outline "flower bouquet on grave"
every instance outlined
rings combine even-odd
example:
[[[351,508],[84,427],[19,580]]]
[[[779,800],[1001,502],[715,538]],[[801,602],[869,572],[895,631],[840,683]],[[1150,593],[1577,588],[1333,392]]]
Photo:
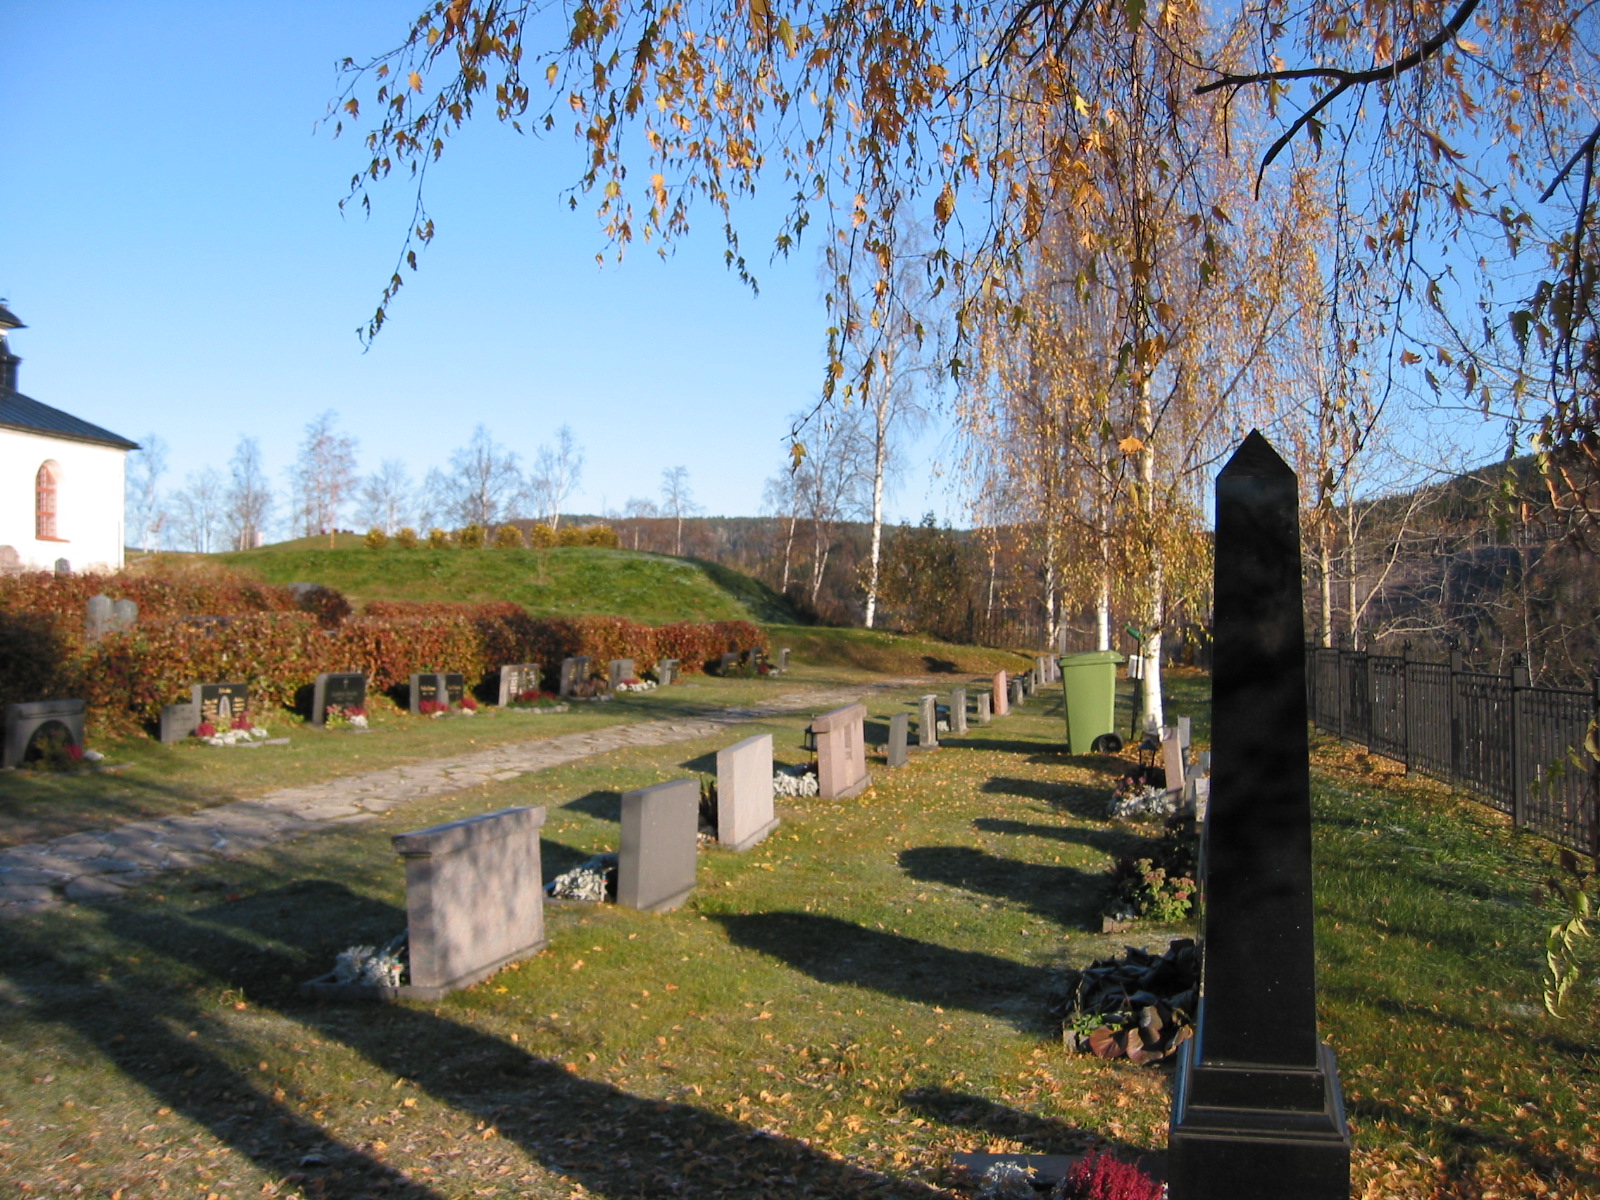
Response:
[[[329,704],[324,711],[324,725],[330,728],[344,728],[365,729],[369,727],[368,717],[365,709],[359,706],[343,706]]]
[[[628,678],[619,682],[615,690],[621,692],[646,692],[654,690],[658,687],[657,682],[646,680],[641,680],[637,678]]]
[[[559,697],[552,693],[532,689],[528,689],[516,694],[507,704],[507,708],[524,709],[550,709],[564,707]]]
[[[219,731],[211,721],[202,721],[195,729],[194,736],[204,744],[220,747],[230,747],[266,739],[270,731],[251,722],[247,713],[241,713],[232,722],[227,730]]]
[[[421,700],[418,705],[418,714],[430,718],[438,718],[448,716],[451,710],[448,701],[432,700]]]
[[[458,711],[460,716],[476,716],[479,707],[477,701],[472,695],[464,693]]]

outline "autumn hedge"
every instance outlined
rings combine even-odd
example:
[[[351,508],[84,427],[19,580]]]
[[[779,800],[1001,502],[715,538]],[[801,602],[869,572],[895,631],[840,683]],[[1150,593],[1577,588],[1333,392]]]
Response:
[[[587,655],[600,676],[611,658],[634,658],[642,668],[668,657],[678,659],[684,672],[701,672],[727,649],[766,648],[763,631],[749,621],[683,622],[654,627],[615,617],[535,618],[510,601],[470,604],[374,602],[356,616],[340,593],[321,587],[280,588],[222,575],[210,578],[82,576],[58,578],[42,572],[0,578],[0,703],[82,696],[97,720],[122,728],[157,719],[161,706],[185,699],[193,682],[245,680],[263,705],[292,707],[320,672],[361,671],[375,692],[402,686],[413,672],[459,670],[476,686],[487,687],[502,663],[538,661],[551,671],[565,657]],[[88,598],[98,593],[140,604],[139,620],[132,630],[106,635],[90,646],[84,638],[84,615]]]

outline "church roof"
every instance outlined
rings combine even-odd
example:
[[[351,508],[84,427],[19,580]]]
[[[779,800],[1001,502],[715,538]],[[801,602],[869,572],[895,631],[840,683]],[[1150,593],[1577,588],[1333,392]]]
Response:
[[[0,428],[15,429],[73,440],[106,445],[125,450],[139,450],[138,444],[97,426],[12,390],[0,395]]]
[[[0,303],[0,333],[7,329],[26,328],[4,305]]]

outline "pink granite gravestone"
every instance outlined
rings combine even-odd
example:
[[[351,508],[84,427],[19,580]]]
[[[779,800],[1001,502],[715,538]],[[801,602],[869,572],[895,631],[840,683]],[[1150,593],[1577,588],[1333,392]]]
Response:
[[[819,796],[823,798],[845,798],[859,794],[870,785],[871,780],[866,771],[864,747],[864,722],[866,711],[864,704],[856,703],[815,717],[810,727],[817,743]]]
[[[547,811],[541,806],[506,809],[394,836],[393,843],[406,868],[410,986],[402,993],[416,999],[432,999],[482,980],[507,963],[530,956],[545,945],[540,835]]]
[[[746,850],[763,840],[779,823],[774,815],[773,796],[773,741],[771,733],[745,739],[717,752],[717,834],[719,843],[736,851]]]
[[[1002,670],[994,673],[992,688],[992,714],[996,717],[1008,715],[1009,711],[1009,693],[1007,675],[1006,671]]]

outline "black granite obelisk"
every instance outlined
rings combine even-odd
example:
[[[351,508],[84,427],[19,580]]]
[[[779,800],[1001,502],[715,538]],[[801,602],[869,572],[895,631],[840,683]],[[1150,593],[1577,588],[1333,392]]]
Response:
[[[1176,1076],[1169,1145],[1170,1200],[1348,1200],[1350,1144],[1333,1052],[1317,1038],[1308,750],[1296,476],[1259,432],[1252,432],[1217,477],[1211,787],[1204,832],[1202,895],[1202,990],[1194,1037],[1183,1045]]]

